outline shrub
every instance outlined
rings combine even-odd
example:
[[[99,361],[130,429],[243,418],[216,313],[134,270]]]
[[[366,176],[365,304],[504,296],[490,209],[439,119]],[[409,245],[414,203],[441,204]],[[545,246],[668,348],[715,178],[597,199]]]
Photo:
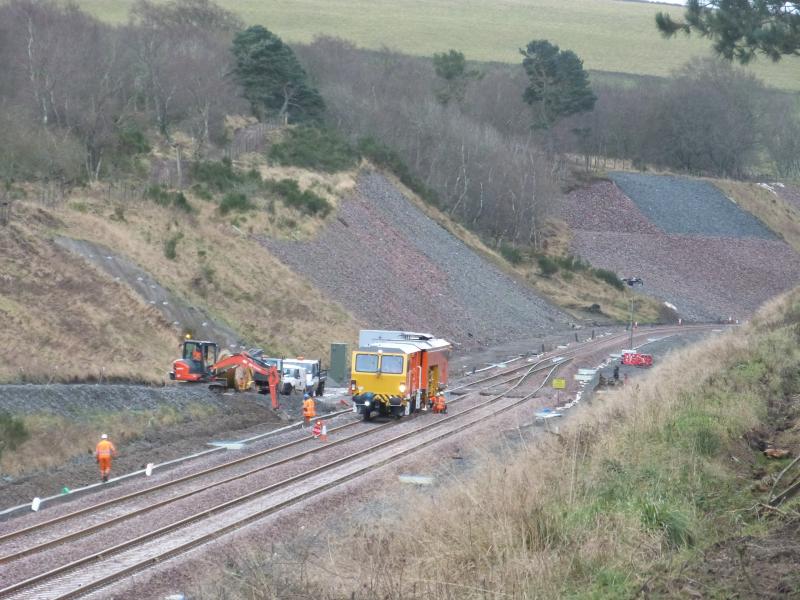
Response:
[[[574,272],[586,270],[589,268],[589,264],[578,257],[570,255],[561,256],[554,259],[560,268],[565,270]]]
[[[144,132],[138,128],[136,124],[131,123],[119,129],[117,133],[119,149],[123,155],[133,156],[139,154],[146,154],[150,152],[151,147]]]
[[[175,260],[177,257],[177,245],[184,235],[180,232],[166,240],[164,247],[164,254],[167,259],[171,260]]]
[[[190,189],[196,196],[204,200],[210,201],[213,200],[213,195],[206,185],[197,183],[192,185]]]
[[[29,438],[30,434],[25,426],[25,423],[20,419],[4,411],[0,411],[0,456],[2,456],[3,451],[7,449],[13,450]]]
[[[520,250],[516,247],[508,244],[502,243],[499,249],[501,255],[510,263],[514,265],[519,265],[522,261],[522,254]]]
[[[592,273],[594,276],[619,290],[623,290],[625,286],[624,282],[621,281],[617,274],[612,271],[605,269],[593,269]]]
[[[227,192],[221,202],[218,209],[223,216],[233,211],[242,212],[253,209],[254,205],[250,201],[248,197],[244,194],[239,192]]]
[[[288,130],[285,139],[271,148],[269,155],[270,159],[280,164],[330,172],[335,172],[350,169],[355,167],[360,157],[358,153],[347,140],[333,130],[307,126],[300,126]]]
[[[324,198],[316,194],[310,190],[301,191],[296,180],[289,179],[269,182],[269,187],[276,193],[280,195],[284,203],[288,206],[294,208],[307,215],[312,216],[317,215],[323,217],[327,216],[332,208],[329,202]]]
[[[212,190],[220,193],[232,190],[236,184],[241,182],[242,177],[234,171],[231,161],[226,157],[219,162],[207,161],[200,161],[193,163],[190,168],[190,174],[195,183],[204,184],[207,190]]]
[[[165,207],[173,207],[187,213],[193,213],[194,209],[182,192],[176,192],[165,190],[162,186],[156,185],[152,185],[145,191],[145,196],[149,198],[158,204]]]
[[[371,137],[366,137],[359,140],[358,148],[361,153],[372,161],[375,165],[389,170],[395,174],[405,186],[418,195],[428,204],[439,207],[441,203],[438,195],[435,191],[424,184],[420,179],[413,175],[411,171],[399,154],[384,144]]]
[[[537,259],[538,264],[540,269],[540,273],[544,276],[548,277],[558,272],[559,267],[556,261],[552,258],[548,256],[544,255],[540,255]]]

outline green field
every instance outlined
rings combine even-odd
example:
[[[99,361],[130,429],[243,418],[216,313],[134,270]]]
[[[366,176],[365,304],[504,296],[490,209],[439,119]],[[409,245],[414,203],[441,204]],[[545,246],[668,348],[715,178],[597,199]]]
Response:
[[[583,58],[586,67],[593,70],[663,76],[695,56],[708,54],[710,46],[708,42],[695,37],[664,40],[655,29],[654,14],[665,10],[680,16],[681,7],[612,0],[235,0],[216,0],[219,4],[237,12],[249,23],[261,23],[288,41],[307,42],[320,33],[341,37],[368,48],[388,47],[412,54],[427,55],[452,48],[461,50],[472,60],[514,62],[520,60],[518,49],[533,39],[543,38],[575,51]],[[751,70],[772,86],[800,91],[800,58],[791,58],[774,65],[763,58]],[[109,21],[124,21],[132,0],[78,0],[78,5]]]

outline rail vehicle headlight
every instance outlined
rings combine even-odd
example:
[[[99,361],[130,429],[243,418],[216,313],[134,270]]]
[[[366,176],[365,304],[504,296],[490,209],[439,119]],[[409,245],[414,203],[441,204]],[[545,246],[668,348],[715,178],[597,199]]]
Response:
[[[371,403],[369,400],[365,400],[364,405],[368,407],[369,405],[370,407]]]
[[[402,382],[399,386],[399,389],[400,393],[405,393],[406,389],[406,385],[403,383]]]

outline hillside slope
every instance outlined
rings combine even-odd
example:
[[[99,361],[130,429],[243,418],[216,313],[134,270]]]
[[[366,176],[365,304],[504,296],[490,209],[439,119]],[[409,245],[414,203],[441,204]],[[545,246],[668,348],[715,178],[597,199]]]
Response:
[[[546,39],[578,53],[588,69],[610,72],[665,76],[695,56],[704,56],[710,53],[710,43],[698,36],[663,39],[656,30],[654,18],[657,12],[668,12],[678,18],[683,8],[676,6],[614,0],[497,0],[490,2],[478,0],[265,0],[219,0],[219,4],[237,13],[250,24],[263,24],[290,42],[308,42],[320,34],[340,37],[374,50],[386,47],[425,57],[454,48],[464,52],[470,59],[519,63],[518,49],[533,39]],[[747,68],[776,87],[798,89],[800,82],[796,75],[800,58],[786,57],[779,64],[760,58]],[[125,21],[133,0],[78,0],[80,6],[98,17],[120,23]]]
[[[1,311],[10,350],[0,370],[0,381],[54,381],[110,378],[158,383],[163,381],[185,333],[207,336],[229,345],[259,346],[274,354],[289,355],[300,353],[327,358],[330,341],[353,342],[360,324],[338,305],[326,299],[309,281],[295,275],[227,219],[221,219],[214,204],[192,198],[193,214],[161,206],[145,198],[112,202],[98,189],[79,190],[62,204],[44,207],[33,201],[15,201],[9,226],[0,229],[3,258],[0,262]],[[267,215],[261,210],[250,215],[254,226]],[[236,221],[246,230],[246,216]]]
[[[563,215],[573,230],[572,249],[595,265],[614,270],[622,275],[643,277],[645,285],[636,291],[671,302],[684,317],[697,320],[738,319],[746,318],[766,300],[792,287],[800,278],[800,256],[763,223],[734,203],[708,182],[688,178],[626,173],[611,174],[612,181],[595,183],[568,196],[562,207]]]
[[[535,294],[526,284],[516,282],[422,212],[384,175],[372,171],[359,176],[355,194],[342,203],[337,216],[316,239],[300,242],[287,242],[261,238],[262,243],[299,273],[305,274],[364,321],[389,328],[431,331],[467,346],[495,343],[514,338],[536,336],[566,327],[569,319],[564,313]]]

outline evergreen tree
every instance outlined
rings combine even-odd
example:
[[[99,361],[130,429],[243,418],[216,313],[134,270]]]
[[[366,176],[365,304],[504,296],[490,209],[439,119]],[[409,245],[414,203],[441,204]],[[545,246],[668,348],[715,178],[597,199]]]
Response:
[[[235,37],[232,49],[236,63],[233,74],[244,91],[243,95],[250,103],[254,114],[261,120],[268,115],[276,115],[288,122],[298,122],[318,119],[324,111],[324,102],[318,91],[309,83],[307,75],[291,49],[277,36],[258,24],[241,32]]]
[[[800,55],[800,2],[788,2],[778,0],[688,0],[684,20],[680,22],[673,21],[669,14],[659,12],[656,16],[656,25],[665,37],[671,37],[681,30],[687,34],[693,31],[712,40],[715,51],[727,59],[746,64],[759,52],[777,62],[783,55]]]
[[[476,70],[468,70],[464,53],[452,49],[447,53],[434,53],[433,62],[436,74],[443,82],[436,90],[436,97],[443,104],[447,104],[452,100],[459,102],[463,100],[467,85],[470,80],[479,79],[482,74]]]
[[[534,125],[541,128],[549,128],[561,117],[590,110],[595,106],[596,98],[591,89],[581,59],[571,50],[560,50],[558,46],[544,40],[534,40],[529,43],[526,48],[519,50],[524,57],[522,64],[529,78],[529,83],[524,92],[524,100],[536,110]]]

